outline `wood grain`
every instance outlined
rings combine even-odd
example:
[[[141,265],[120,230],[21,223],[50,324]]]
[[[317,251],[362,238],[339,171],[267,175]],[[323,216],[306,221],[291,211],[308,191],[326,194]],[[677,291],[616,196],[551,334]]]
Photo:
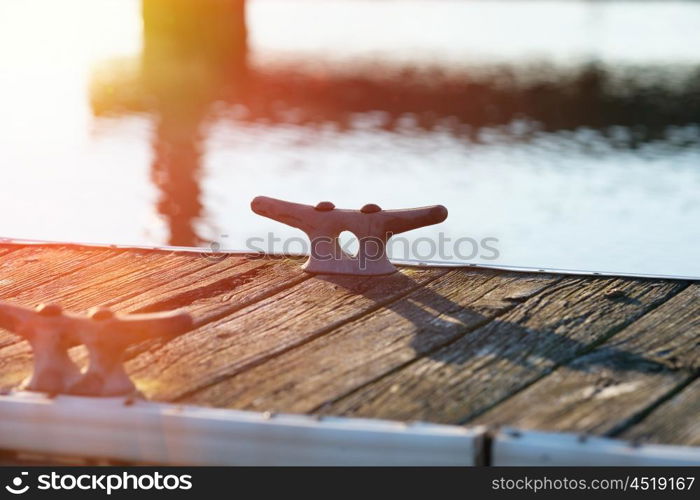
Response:
[[[657,408],[641,422],[627,429],[620,437],[646,442],[695,446],[700,446],[700,379],[696,378],[693,382]]]
[[[89,248],[81,249],[70,247],[21,247],[3,256],[0,260],[0,299],[4,300],[42,285],[48,283],[57,278],[93,264],[108,261],[118,256],[117,252],[101,248]]]
[[[386,307],[344,325],[328,334],[250,370],[221,382],[188,398],[187,402],[274,412],[312,412],[322,404],[338,399],[360,386],[374,380],[484,324],[555,282],[557,278],[550,275],[535,275],[526,278],[510,273],[459,270],[451,272]]]
[[[170,252],[138,251],[116,251],[108,249],[36,247],[26,249],[31,251],[29,258],[23,257],[24,250],[16,252],[4,264],[12,263],[10,272],[3,275],[5,280],[10,282],[6,288],[0,288],[2,299],[30,306],[43,302],[56,302],[66,309],[78,311],[101,305],[118,305],[114,302],[141,294],[159,284],[166,284],[171,280],[211,265],[210,260],[193,258],[190,254],[178,254]],[[0,335],[0,347],[18,342],[20,338],[3,331]],[[232,265],[242,264],[242,259]]]
[[[193,313],[196,328],[169,343],[147,342],[129,350],[127,368],[145,395],[153,399],[259,410],[331,414],[453,423],[508,424],[526,428],[603,434],[661,443],[700,445],[698,418],[700,354],[700,284],[657,280],[571,277],[465,269],[404,268],[397,274],[382,277],[310,276],[299,269],[300,259],[263,259],[246,256],[210,258],[194,253],[83,247],[0,245],[0,299],[29,305],[53,301],[78,312],[100,304],[129,313],[183,308]],[[0,391],[15,387],[29,372],[32,357],[27,344],[0,330]],[[84,350],[77,348],[70,353],[79,364],[85,364]]]
[[[203,324],[273,294],[278,290],[302,281],[308,277],[298,269],[296,260],[282,259],[269,260],[233,257],[213,262],[207,261],[198,255],[148,252],[145,261],[136,250],[118,254],[118,258],[103,259],[104,265],[98,264],[58,277],[47,286],[29,288],[12,299],[27,304],[45,301],[57,302],[70,309],[81,310],[97,305],[108,305],[116,310],[129,312],[175,308],[190,310],[195,317],[196,324]],[[12,334],[3,331],[0,338],[6,339],[0,349],[0,358],[3,368],[0,374],[0,388],[8,389],[20,383],[31,370],[31,352],[28,344]],[[148,342],[133,348],[127,353],[129,357],[159,346],[160,342]],[[72,353],[74,360],[84,366],[86,362],[86,354],[83,348],[75,348]]]
[[[516,307],[511,311],[444,348],[356,392],[324,410],[328,413],[409,420],[416,419],[460,424],[474,418],[553,370],[559,364],[566,363],[587,352],[680,290],[685,285],[673,282],[607,278],[566,278]]]
[[[175,400],[195,391],[215,384],[241,371],[261,363],[265,360],[310,341],[345,323],[377,310],[393,300],[418,288],[423,284],[444,274],[447,270],[406,269],[399,273],[381,277],[325,276],[313,277],[270,298],[258,302],[227,317],[181,336],[158,351],[146,353],[127,363],[127,369],[141,390],[150,398],[161,400]]]
[[[649,408],[684,384],[698,368],[698,355],[696,347],[700,339],[700,285],[692,285],[677,295],[631,324],[598,348],[558,369],[478,418],[475,422],[490,425],[506,425],[529,429],[585,432],[614,435],[627,427]]]

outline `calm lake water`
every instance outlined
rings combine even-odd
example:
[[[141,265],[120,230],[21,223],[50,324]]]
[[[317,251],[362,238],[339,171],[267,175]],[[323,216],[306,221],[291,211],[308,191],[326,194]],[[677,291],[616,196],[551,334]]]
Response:
[[[253,214],[248,207],[253,196],[264,195],[313,204],[325,199],[347,209],[373,202],[389,209],[442,203],[451,211],[446,223],[407,234],[408,244],[391,248],[394,257],[608,272],[700,276],[700,8],[700,2],[470,1],[252,0],[247,3],[247,43],[234,13],[217,13],[197,24],[198,8],[163,28],[161,12],[150,12],[135,0],[8,0],[0,3],[0,156],[2,167],[0,237],[144,245],[209,246],[212,241],[228,249],[246,249],[257,236],[256,249],[299,252],[299,232]],[[443,252],[434,254],[423,236],[438,240],[442,231]],[[499,257],[477,244],[488,237]]]

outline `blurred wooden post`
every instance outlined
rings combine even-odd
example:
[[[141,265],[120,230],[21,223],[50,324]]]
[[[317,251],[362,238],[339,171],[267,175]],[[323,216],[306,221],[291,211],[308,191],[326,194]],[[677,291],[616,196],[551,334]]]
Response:
[[[199,177],[204,154],[203,131],[211,104],[227,95],[237,92],[243,87],[247,72],[247,32],[245,14],[245,0],[142,0],[143,48],[141,59],[141,89],[150,101],[149,105],[158,112],[153,139],[152,180],[161,193],[156,207],[170,229],[169,244],[179,246],[196,246],[202,243],[195,228],[202,210]]]
[[[228,70],[227,72],[245,69],[247,50],[247,32],[245,14],[245,0],[142,0],[142,14],[144,29],[144,59],[151,60],[196,58],[209,66]]]

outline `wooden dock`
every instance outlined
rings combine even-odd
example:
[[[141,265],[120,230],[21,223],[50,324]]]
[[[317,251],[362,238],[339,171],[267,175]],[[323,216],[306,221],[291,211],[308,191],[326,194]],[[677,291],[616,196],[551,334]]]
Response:
[[[184,308],[196,318],[193,329],[168,343],[154,342],[139,345],[128,353],[127,371],[149,400],[258,411],[348,416],[467,425],[514,426],[519,428],[582,433],[656,443],[700,446],[700,348],[700,284],[695,282],[508,272],[470,268],[401,268],[399,273],[383,277],[311,276],[299,269],[300,259],[236,255],[203,255],[185,252],[50,245],[5,245],[0,248],[0,299],[28,305],[51,301],[78,312],[100,304],[125,312],[145,312]],[[29,344],[0,329],[0,390],[12,390],[32,369]],[[85,364],[86,354],[80,346],[70,354]]]

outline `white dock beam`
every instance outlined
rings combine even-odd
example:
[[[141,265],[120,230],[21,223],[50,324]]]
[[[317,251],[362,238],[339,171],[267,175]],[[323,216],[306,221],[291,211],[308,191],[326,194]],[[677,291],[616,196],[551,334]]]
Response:
[[[433,465],[468,466],[476,464],[478,457],[483,456],[483,430],[430,424],[407,424],[375,420],[278,415],[137,401],[126,406],[124,398],[93,398],[62,396],[50,399],[36,393],[17,393],[0,397],[0,449],[14,450],[65,456],[75,456],[174,465]]]
[[[661,445],[637,445],[622,440],[563,433],[532,431],[524,431],[516,429],[503,429],[492,438],[491,464],[495,466],[696,466],[700,465],[700,447]]]

